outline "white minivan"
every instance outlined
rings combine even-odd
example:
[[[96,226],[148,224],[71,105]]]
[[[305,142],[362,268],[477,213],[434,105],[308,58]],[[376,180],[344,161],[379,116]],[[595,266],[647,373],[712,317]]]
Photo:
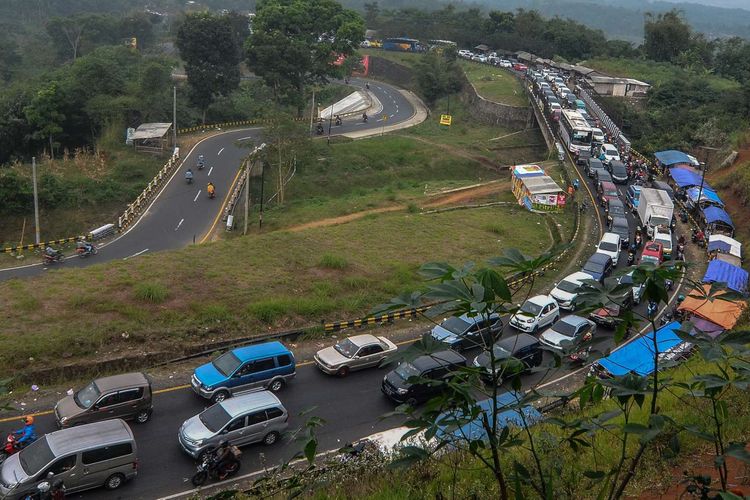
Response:
[[[598,246],[597,252],[610,256],[614,266],[616,266],[619,258],[621,241],[619,235],[611,232],[605,232]]]

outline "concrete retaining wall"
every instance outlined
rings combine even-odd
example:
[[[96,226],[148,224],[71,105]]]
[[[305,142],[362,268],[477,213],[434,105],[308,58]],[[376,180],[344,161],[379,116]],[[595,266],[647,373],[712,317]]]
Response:
[[[370,56],[369,76],[408,90],[416,91],[416,84],[414,80],[414,74],[411,68],[397,63],[390,60],[375,56]]]
[[[479,95],[471,82],[464,75],[464,86],[461,96],[462,101],[467,105],[473,117],[483,123],[492,125],[505,126],[509,126],[515,128],[531,128],[533,124],[533,112],[531,107],[518,107],[495,102],[487,99]]]

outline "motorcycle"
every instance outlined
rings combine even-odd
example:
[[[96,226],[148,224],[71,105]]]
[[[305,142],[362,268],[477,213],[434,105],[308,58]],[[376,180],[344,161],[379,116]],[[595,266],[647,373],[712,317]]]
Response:
[[[23,449],[26,445],[19,444],[16,435],[13,433],[9,433],[7,436],[1,452],[0,453],[0,464],[2,464],[7,458]]]
[[[656,314],[658,309],[658,303],[653,301],[649,301],[647,308],[647,315],[649,318],[653,318]]]
[[[317,125],[316,131],[317,135],[323,135],[324,131],[324,129],[322,125],[320,124]]]
[[[702,230],[698,229],[692,229],[692,233],[691,238],[692,242],[697,244],[702,247],[706,246],[705,245],[705,236]]]
[[[64,260],[64,256],[61,251],[57,251],[57,252],[51,255],[47,253],[43,253],[43,265],[49,265],[57,263],[62,263]]]
[[[635,252],[630,252],[628,253],[627,262],[627,266],[631,266],[634,265],[636,256]]]
[[[575,353],[571,353],[568,358],[571,363],[582,365],[586,364],[590,356],[591,346],[590,346],[580,351]]]
[[[336,117],[335,121],[335,125],[337,126],[341,126],[342,124],[342,119],[340,117]]]
[[[197,162],[197,167],[200,171],[201,170],[205,167],[205,162],[204,157],[203,155],[199,155]]]
[[[217,460],[213,454],[209,453],[198,463],[196,472],[191,479],[192,484],[197,487],[203,485],[209,478],[217,480],[222,476],[225,479],[232,476],[238,472],[241,464],[239,460],[235,460],[229,463],[221,471],[219,469]]]
[[[365,114],[363,114],[363,122],[366,123],[368,122],[368,116]]]
[[[87,245],[76,248],[77,255],[81,258],[85,258],[98,253],[98,250],[95,245],[91,244],[87,244]]]

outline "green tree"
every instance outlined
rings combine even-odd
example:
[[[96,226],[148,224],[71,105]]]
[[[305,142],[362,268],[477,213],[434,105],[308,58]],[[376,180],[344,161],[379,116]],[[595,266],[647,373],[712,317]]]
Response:
[[[258,3],[257,12],[253,25],[253,32],[247,40],[245,47],[248,65],[275,93],[278,102],[285,102],[295,105],[300,116],[303,108],[305,87],[311,84],[325,84],[329,78],[339,74],[339,69],[332,64],[339,55],[347,56],[352,55],[364,37],[364,25],[360,16],[355,12],[344,8],[333,0],[266,0]]]
[[[424,55],[417,64],[417,70],[416,75],[417,83],[420,93],[429,105],[433,104],[441,97],[458,92],[463,87],[463,73],[455,58],[451,61],[448,57],[431,52]]]
[[[74,60],[78,57],[80,48],[82,34],[84,30],[84,23],[82,19],[69,17],[65,18],[56,17],[50,20],[46,25],[46,30],[60,58],[64,60],[70,59]]]
[[[657,61],[671,62],[683,52],[689,50],[691,46],[692,30],[678,10],[674,9],[660,14],[646,13],[644,28],[644,51],[647,58]]]
[[[378,2],[374,1],[375,2],[366,2],[364,5],[364,12],[365,14],[364,19],[368,28],[375,29],[378,24],[378,20],[380,13],[380,8]]]
[[[15,40],[0,32],[0,47],[3,47],[0,51],[0,82],[9,82],[13,75],[15,68],[21,63],[21,59],[18,53],[18,45]]]
[[[50,155],[54,159],[54,136],[62,132],[62,123],[65,118],[60,109],[61,105],[65,99],[59,90],[57,82],[51,82],[38,90],[31,100],[30,104],[24,110],[26,118],[35,129],[32,135],[34,139],[49,139]]]
[[[190,99],[202,112],[202,119],[204,124],[206,111],[217,96],[225,96],[238,87],[240,80],[239,64],[241,59],[240,49],[237,43],[237,38],[230,21],[226,16],[218,16],[205,12],[188,14],[178,30],[177,39],[177,46],[184,61],[190,90]]]

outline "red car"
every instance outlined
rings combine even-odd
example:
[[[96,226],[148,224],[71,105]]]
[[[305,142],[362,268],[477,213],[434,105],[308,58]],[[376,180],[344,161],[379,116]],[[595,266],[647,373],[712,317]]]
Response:
[[[525,72],[529,68],[525,65],[520,63],[516,63],[513,65],[513,69],[520,72],[521,71]]]
[[[658,242],[653,241],[646,243],[640,259],[640,263],[650,263],[654,265],[660,265],[663,261],[663,245]]]
[[[607,181],[602,181],[600,185],[598,190],[600,198],[600,204],[605,207],[608,207],[609,201],[611,199],[615,199],[619,198],[619,194],[617,188],[613,182]]]

